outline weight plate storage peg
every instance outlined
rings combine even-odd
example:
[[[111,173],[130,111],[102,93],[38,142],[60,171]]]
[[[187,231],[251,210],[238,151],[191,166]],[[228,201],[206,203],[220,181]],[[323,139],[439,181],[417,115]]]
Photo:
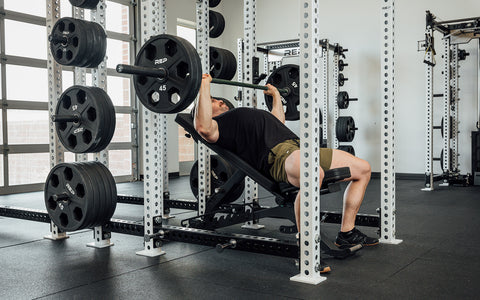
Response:
[[[185,39],[171,35],[165,34],[161,34],[153,37],[144,44],[140,50],[136,58],[135,65],[141,67],[158,70],[162,68],[163,76],[150,75],[134,75],[134,85],[137,95],[144,106],[151,111],[159,113],[177,113],[183,111],[196,97],[201,84],[202,74],[202,68],[200,58],[197,53],[195,48]]]
[[[97,23],[66,17],[58,20],[53,27],[49,39],[51,53],[56,62],[62,65],[81,67],[92,68],[97,67],[104,59],[106,52],[106,34],[103,28]]]
[[[352,142],[355,136],[355,131],[359,129],[355,127],[355,123],[353,118],[350,116],[346,116],[342,117],[339,117],[336,122],[336,134],[338,141],[343,142]]]
[[[47,211],[52,221],[64,232],[78,230],[91,227],[100,226],[109,221],[112,216],[116,206],[117,199],[116,185],[104,184],[106,182],[114,182],[113,177],[109,170],[102,164],[98,162],[88,162],[86,163],[62,163],[55,166],[50,172],[47,177],[44,189],[44,199]]]
[[[110,142],[114,134],[116,121],[114,106],[109,96],[104,90],[97,87],[73,86],[62,93],[58,101],[52,120],[55,124],[56,132],[59,139],[63,146],[69,151],[76,153],[85,153],[98,152],[104,150]]]
[[[210,196],[216,191],[214,190],[218,188],[224,184],[232,177],[236,170],[233,166],[231,166],[228,162],[217,155],[210,155],[211,173],[211,183]],[[198,200],[198,160],[193,165],[190,174],[190,183],[191,191]],[[235,186],[232,196],[229,200],[232,202],[239,198],[242,194],[244,189],[244,180],[236,188]]]
[[[285,116],[286,120],[300,120],[300,113],[298,109],[299,101],[299,86],[300,84],[299,69],[298,65],[288,64],[280,67],[274,70],[267,79],[267,83],[271,84],[276,87],[282,89],[288,90],[288,93],[282,93],[282,103],[286,108]],[[265,101],[267,106],[271,111],[273,102],[273,97],[265,95]]]
[[[100,1],[101,0],[69,0],[72,6],[73,6],[86,9],[95,9]]]

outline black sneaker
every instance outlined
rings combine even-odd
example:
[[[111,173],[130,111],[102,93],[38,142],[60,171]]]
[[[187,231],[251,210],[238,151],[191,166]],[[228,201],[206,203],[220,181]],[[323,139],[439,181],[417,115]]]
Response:
[[[379,240],[376,238],[369,237],[361,232],[355,228],[348,232],[339,232],[337,236],[334,244],[342,249],[351,247],[358,244],[362,244],[364,246],[373,246],[379,244]]]

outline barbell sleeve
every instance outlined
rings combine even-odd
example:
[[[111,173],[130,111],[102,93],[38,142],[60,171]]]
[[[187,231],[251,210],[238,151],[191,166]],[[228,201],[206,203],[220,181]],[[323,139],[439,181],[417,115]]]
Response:
[[[167,70],[163,68],[151,68],[138,66],[122,64],[118,64],[115,70],[119,73],[129,74],[136,75],[141,75],[151,77],[156,77],[161,79],[165,79],[167,76]]]

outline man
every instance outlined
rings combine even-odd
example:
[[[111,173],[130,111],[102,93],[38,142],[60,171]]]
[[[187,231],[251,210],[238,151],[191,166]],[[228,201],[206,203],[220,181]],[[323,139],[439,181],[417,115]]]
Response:
[[[272,108],[271,112],[252,108],[239,108],[231,109],[226,101],[213,98],[210,94],[210,84],[212,79],[210,75],[204,73],[194,116],[195,130],[209,143],[214,143],[233,152],[264,174],[271,177],[278,182],[288,182],[296,187],[300,186],[300,149],[298,136],[285,126],[285,117],[280,94],[274,86],[267,84],[268,89],[264,93],[273,97]],[[344,248],[359,244],[370,246],[378,244],[378,239],[369,237],[355,228],[355,219],[363,199],[365,191],[370,179],[371,171],[369,163],[346,152],[335,149],[322,148],[320,155],[320,187],[324,176],[324,171],[333,168],[350,167],[351,177],[344,181],[351,181],[345,190],[343,204],[343,216],[340,231],[337,236],[335,244],[340,247]],[[300,228],[300,193],[298,193],[294,205],[297,228]]]

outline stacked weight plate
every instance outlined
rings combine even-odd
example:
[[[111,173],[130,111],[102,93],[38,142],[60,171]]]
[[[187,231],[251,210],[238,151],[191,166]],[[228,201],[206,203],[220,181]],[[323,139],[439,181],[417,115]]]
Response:
[[[51,52],[55,61],[62,65],[92,68],[97,67],[103,60],[105,56],[107,47],[106,34],[103,28],[97,23],[66,17],[58,20],[53,27],[49,39]]]
[[[55,112],[55,116],[76,116],[78,121],[63,121],[56,122],[56,132],[61,142],[66,149],[74,153],[89,153],[102,151],[108,146],[114,134],[116,122],[115,110],[112,101],[106,92],[98,87],[72,86],[63,93],[58,100]]]
[[[104,165],[98,162],[86,162],[84,163],[62,163],[55,166],[50,172],[47,178],[44,189],[44,198],[47,211],[52,221],[64,232],[73,231],[96,226],[100,226],[109,221],[115,211],[117,200],[117,194],[115,182],[112,175]]]

